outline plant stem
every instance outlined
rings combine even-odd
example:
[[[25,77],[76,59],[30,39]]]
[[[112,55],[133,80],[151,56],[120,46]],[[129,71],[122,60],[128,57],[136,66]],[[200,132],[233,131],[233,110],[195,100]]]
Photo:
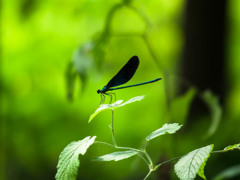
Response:
[[[100,141],[95,141],[95,143],[103,144],[109,146],[119,149],[131,150],[139,152],[138,153],[137,155],[143,159],[145,163],[149,166],[149,163],[145,157],[141,154],[140,153],[144,153],[140,150],[128,147],[120,147],[112,145],[112,144]]]
[[[152,169],[149,169],[149,171],[147,175],[145,176],[144,180],[146,180],[152,172]]]
[[[147,159],[147,161],[141,154],[140,156],[144,158],[144,160],[148,165],[149,166],[153,167],[153,163],[150,157],[146,151],[144,150],[137,149],[129,147],[121,147],[117,146],[114,148],[121,149],[129,150],[138,151],[136,152],[141,153],[145,155]]]
[[[151,158],[146,151],[145,149],[143,152],[147,158],[150,164],[150,167],[153,168],[153,163]]]
[[[148,141],[144,140],[143,145],[142,143],[142,148],[145,152],[148,144]]]
[[[98,142],[109,146],[112,146],[118,149],[132,150],[138,152],[138,155],[144,160],[147,165],[151,168],[153,167],[153,163],[150,157],[146,151],[147,150],[141,150],[129,147],[121,147],[117,146],[116,139],[115,141],[114,125],[114,109],[112,109],[112,122],[111,127],[112,135],[113,145],[109,144],[110,143]],[[145,157],[142,155],[143,154],[145,155]],[[141,152],[142,154],[140,154]]]
[[[154,171],[158,169],[157,168],[164,164],[168,163],[175,160],[179,159],[183,156],[179,157],[165,161],[155,166]]]
[[[121,147],[117,146],[116,139],[115,141],[114,124],[114,110],[112,107],[112,120],[111,127],[112,135],[113,145],[105,142],[99,141],[95,141],[95,143],[98,143],[113,147],[117,149],[131,150],[134,151],[138,152],[137,155],[141,157],[148,166],[149,167],[149,171],[147,175],[145,176],[144,180],[148,178],[148,177],[155,169],[151,158],[147,152],[146,151],[147,142],[144,146],[144,149],[142,150],[129,147]]]
[[[96,141],[93,143],[96,143],[103,144],[108,146],[115,147],[115,146],[109,143],[104,142],[100,141]]]
[[[154,51],[151,46],[151,42],[150,44],[149,40],[147,36],[147,33],[146,33],[142,35],[142,37],[149,51],[149,52],[153,58],[156,64],[158,69],[160,70],[164,67],[163,64],[160,64],[156,55]]]
[[[142,156],[139,152],[137,155],[143,159],[145,163],[149,166],[149,162],[143,157],[143,154]]]
[[[217,150],[215,151],[210,152],[212,153],[222,153],[226,151],[223,150]]]

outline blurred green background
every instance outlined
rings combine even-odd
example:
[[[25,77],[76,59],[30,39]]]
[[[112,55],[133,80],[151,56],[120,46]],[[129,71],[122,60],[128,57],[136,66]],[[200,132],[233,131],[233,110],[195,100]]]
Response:
[[[144,100],[117,109],[115,113],[115,127],[116,139],[119,145],[139,148],[144,138],[150,133],[160,127],[165,123],[176,122],[184,124],[184,128],[175,135],[162,137],[155,140],[149,145],[148,151],[152,156],[155,163],[171,158],[186,154],[190,151],[209,144],[215,144],[215,150],[223,148],[228,145],[238,143],[240,138],[240,109],[240,63],[239,59],[240,37],[240,1],[227,1],[225,9],[226,32],[224,36],[224,50],[225,54],[223,67],[225,86],[221,87],[225,93],[220,107],[217,93],[213,92],[214,102],[212,115],[211,108],[197,115],[191,114],[191,103],[194,95],[202,97],[204,92],[193,82],[187,83],[188,92],[178,93],[186,79],[181,77],[181,66],[183,51],[186,43],[184,29],[186,21],[186,1],[182,0],[168,1],[169,0],[135,1],[128,0],[122,1],[100,0],[53,0],[49,1],[29,0],[3,0],[1,10],[2,17],[1,36],[1,145],[1,178],[6,180],[25,179],[54,179],[59,154],[70,142],[82,139],[87,136],[97,135],[97,140],[111,142],[111,132],[108,126],[111,122],[111,112],[104,112],[99,115],[88,125],[88,117],[99,107],[100,97],[95,90],[102,88],[133,55],[139,55],[140,65],[130,84],[147,81],[161,76],[163,80],[153,84],[132,88],[117,91],[117,99],[127,100],[137,95],[146,95]],[[80,157],[79,179],[142,179],[148,172],[147,166],[140,159],[134,158],[118,162],[91,162],[91,158],[111,152],[115,150],[101,145],[93,145],[84,157]],[[240,152],[231,152],[226,154],[214,155],[210,158],[205,170],[206,178],[211,179],[224,170],[240,164]],[[168,167],[163,168],[165,174],[160,170],[149,178],[153,179],[177,178]],[[220,111],[217,121],[212,120],[216,109]],[[209,135],[209,126],[213,129]],[[214,70],[217,66],[211,70],[214,75]]]

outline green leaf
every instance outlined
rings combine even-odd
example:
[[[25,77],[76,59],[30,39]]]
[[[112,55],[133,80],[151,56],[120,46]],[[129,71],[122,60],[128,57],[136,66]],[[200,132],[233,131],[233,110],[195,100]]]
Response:
[[[228,168],[217,175],[214,179],[215,180],[220,180],[229,179],[233,179],[238,176],[240,175],[240,165],[236,165],[234,166],[233,166],[229,168]]]
[[[240,143],[238,144],[230,145],[224,148],[225,153],[227,151],[231,151],[236,149],[240,150]]]
[[[198,172],[198,175],[204,179],[205,180],[206,180],[206,178],[204,174],[204,168],[206,164],[206,162],[208,158],[207,158],[204,163],[200,166],[200,168]]]
[[[150,140],[155,138],[161,135],[166,134],[172,134],[174,133],[181,128],[182,125],[180,125],[177,123],[174,123],[170,124],[165,124],[160,128],[153,132],[149,135],[146,138],[147,141],[151,141]]]
[[[206,158],[205,157],[204,164],[203,162],[198,172],[198,175],[204,179],[206,180],[206,178],[204,174],[204,168],[206,164],[206,162],[208,159],[210,155],[210,152]],[[213,147],[212,145],[211,152],[213,148]]]
[[[109,154],[108,154],[94,158],[93,161],[118,161],[120,160],[129,158],[139,153],[136,151],[129,150],[127,151],[119,151]]]
[[[132,98],[125,102],[121,104],[117,105],[117,107],[125,106],[125,105],[138,101],[142,101],[140,100],[144,99],[145,95],[141,95],[143,96],[137,96]]]
[[[86,74],[87,70],[90,68],[93,61],[92,55],[93,43],[89,42],[88,42],[86,43],[85,43],[81,46],[75,49],[72,55],[72,59],[74,67],[79,74]]]
[[[79,157],[78,159],[79,155],[80,154],[84,155],[89,147],[90,146],[94,143],[96,136],[93,136],[91,139],[90,135],[82,140],[75,142],[77,141],[72,142],[66,147],[64,149],[61,153],[59,157],[59,159],[57,167],[57,172],[56,177],[55,175],[56,180],[75,180],[77,177],[78,168],[80,164]]]
[[[207,132],[205,136],[205,138],[207,138],[211,136],[216,132],[217,128],[219,125],[222,115],[222,109],[219,103],[218,97],[210,92],[211,91],[205,91],[202,96],[202,98],[207,105],[210,111],[211,115],[211,123]]]
[[[174,166],[175,172],[180,179],[183,180],[188,180],[193,179],[195,178],[197,173],[202,177],[205,178],[203,171],[205,164],[213,148],[213,145],[209,145],[195,150],[182,157]]]
[[[89,119],[88,122],[89,124],[91,122],[93,118],[101,112],[105,110],[109,110],[107,109],[111,110],[117,107],[117,105],[118,105],[123,102],[123,100],[119,100],[114,103],[112,104],[101,104],[99,108],[92,114],[91,114]]]
[[[105,110],[113,110],[119,107],[125,106],[126,105],[130,103],[132,103],[136,101],[140,101],[146,96],[142,95],[144,96],[139,96],[132,98],[127,101],[123,103],[122,104],[123,100],[119,100],[111,104],[101,104],[99,108],[92,114],[91,115],[88,121],[90,123],[94,117],[100,113],[101,112]]]
[[[92,56],[92,43],[90,43],[88,42],[79,47],[75,49],[72,55],[72,60],[68,65],[65,73],[67,90],[67,96],[70,101],[73,99],[74,89],[75,91],[76,81],[78,77],[81,82],[81,87],[83,92],[85,87],[86,87],[87,73],[92,64],[93,59]]]
[[[179,122],[177,123],[183,124],[186,120],[189,110],[190,105],[196,93],[196,90],[192,88],[184,95],[180,97],[175,99],[175,100],[171,102],[170,107],[170,116],[173,120],[175,122]]]

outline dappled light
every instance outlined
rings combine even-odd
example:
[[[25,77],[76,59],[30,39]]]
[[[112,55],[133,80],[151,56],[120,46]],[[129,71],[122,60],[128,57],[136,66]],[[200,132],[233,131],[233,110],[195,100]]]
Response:
[[[120,180],[127,179],[191,179],[195,178],[218,179],[240,179],[239,169],[240,155],[240,110],[240,60],[240,40],[239,36],[240,26],[240,1],[222,1],[217,4],[203,1],[179,0],[174,1],[162,0],[121,0],[117,1],[105,0],[63,0],[59,1],[15,0],[3,0],[1,4],[1,30],[0,121],[1,142],[0,147],[0,161],[2,165],[0,171],[0,179],[9,180],[30,179],[39,180],[62,179]]]

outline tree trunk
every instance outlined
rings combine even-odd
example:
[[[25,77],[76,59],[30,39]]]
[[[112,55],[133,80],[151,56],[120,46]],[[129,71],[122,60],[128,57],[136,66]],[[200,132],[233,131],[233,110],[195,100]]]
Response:
[[[185,46],[183,52],[183,58],[181,61],[181,74],[184,80],[188,81],[193,85],[198,88],[201,92],[208,89],[220,97],[220,102],[223,103],[225,86],[225,80],[224,76],[225,66],[225,37],[226,33],[225,29],[226,13],[226,0],[215,1],[201,0],[187,0],[186,3],[184,35],[185,33]],[[205,108],[202,101],[198,98],[196,98],[193,103],[191,111],[191,116],[197,116],[205,111]],[[184,93],[188,87],[180,84],[180,93]]]

